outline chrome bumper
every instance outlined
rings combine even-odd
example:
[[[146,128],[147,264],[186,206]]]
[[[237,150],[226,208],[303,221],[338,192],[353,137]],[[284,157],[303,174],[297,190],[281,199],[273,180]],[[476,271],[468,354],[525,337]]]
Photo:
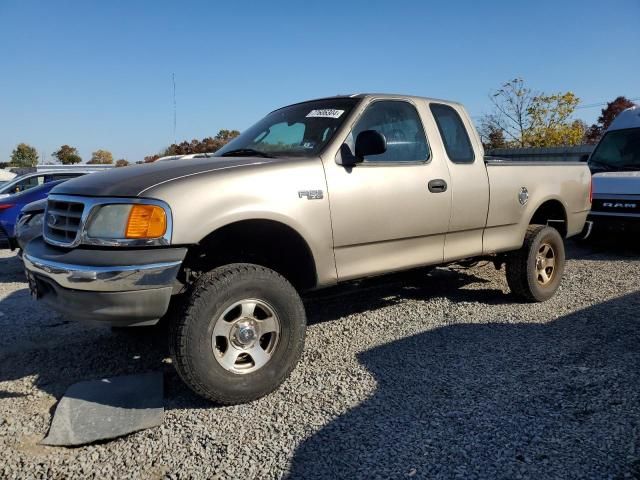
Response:
[[[25,252],[23,259],[26,268],[30,273],[47,277],[54,281],[60,286],[68,289],[101,292],[115,292],[153,289],[172,286],[181,265],[181,261],[139,265],[107,266],[94,266],[74,265],[39,259]]]

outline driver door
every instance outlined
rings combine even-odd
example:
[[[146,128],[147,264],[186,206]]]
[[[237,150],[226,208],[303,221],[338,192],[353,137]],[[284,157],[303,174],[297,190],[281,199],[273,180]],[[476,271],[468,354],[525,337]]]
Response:
[[[446,165],[432,158],[422,118],[427,115],[424,105],[418,105],[402,100],[374,100],[369,103],[345,140],[339,155],[355,153],[354,143],[359,133],[365,130],[374,130],[384,135],[387,142],[386,153],[372,156],[352,167],[344,167],[332,161],[325,162],[334,239],[334,248],[338,279],[344,280],[442,262],[445,236],[448,228],[452,194],[448,188],[430,191],[430,184],[449,184],[449,173]]]

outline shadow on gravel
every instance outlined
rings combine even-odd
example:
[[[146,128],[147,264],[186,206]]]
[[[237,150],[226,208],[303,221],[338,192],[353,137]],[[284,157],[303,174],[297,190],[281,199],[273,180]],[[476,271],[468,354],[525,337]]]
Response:
[[[0,258],[0,271],[3,275],[0,275],[0,283],[7,283],[24,282],[25,280],[24,270],[22,262],[15,255],[7,258]]]
[[[155,327],[110,330],[104,327],[90,327],[79,323],[66,321],[63,317],[47,314],[40,304],[33,303],[26,288],[11,294],[0,302],[0,311],[13,312],[0,319],[0,325],[7,327],[4,335],[14,335],[13,339],[0,340],[0,346],[5,345],[6,352],[0,348],[0,382],[20,379],[29,376],[35,376],[35,387],[60,399],[68,386],[76,382],[112,376],[162,370],[165,374],[165,408],[169,410],[189,408],[212,408],[211,404],[192,393],[179,378],[173,367],[163,362],[168,356],[166,325]],[[463,288],[473,284],[485,284],[487,280],[467,272],[442,269],[437,269],[429,273],[423,270],[403,274],[382,277],[361,282],[351,287],[323,290],[306,299],[310,324],[332,321],[351,314],[368,311],[412,299],[427,299],[444,295],[451,300],[491,304],[512,302],[511,298],[500,290],[489,289],[469,290]],[[40,317],[28,320],[33,324],[12,333],[14,322],[25,322],[21,315],[30,316],[36,311],[40,311]],[[32,333],[34,338],[24,338]]]
[[[500,289],[470,289],[464,288],[474,284],[479,285],[491,282],[474,274],[470,271],[438,268],[430,271],[420,270],[365,280],[348,286],[341,286],[319,291],[305,298],[309,325],[330,321],[349,315],[370,311],[411,300],[426,300],[437,297],[443,297],[452,302],[475,302],[487,305],[492,305],[512,303],[515,299]]]
[[[12,381],[32,376],[35,387],[58,398],[62,396],[69,385],[80,381],[112,376],[162,370],[164,365],[163,361],[168,355],[165,335],[155,328],[135,331],[112,331],[105,327],[93,327],[66,321],[59,316],[38,312],[37,318],[31,318],[33,314],[23,307],[23,313],[15,313],[17,300],[22,305],[28,305],[31,300],[25,288],[0,301],[0,311],[6,311],[10,306],[13,312],[0,318],[3,330],[2,347],[0,351],[0,382]],[[24,396],[0,390],[0,397]]]
[[[600,261],[621,260],[640,260],[640,245],[637,238],[628,234],[618,234],[618,236],[608,238],[601,235],[586,241],[569,240],[566,244],[567,249],[567,259],[580,259]]]
[[[359,359],[376,378],[378,386],[372,397],[326,426],[298,447],[290,469],[291,478],[487,478],[630,478],[640,478],[640,318],[640,293],[634,293],[574,313],[547,324],[525,324],[453,325],[390,343],[360,354]]]

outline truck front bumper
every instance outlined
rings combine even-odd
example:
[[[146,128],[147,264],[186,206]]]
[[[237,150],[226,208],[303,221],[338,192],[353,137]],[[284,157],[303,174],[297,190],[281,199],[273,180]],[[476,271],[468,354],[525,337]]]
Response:
[[[125,251],[103,250],[75,250],[65,251],[51,247],[39,237],[28,244],[23,256],[26,273],[32,295],[67,317],[75,320],[104,322],[116,326],[148,325],[156,323],[166,312],[176,283],[176,277],[186,252],[185,248],[175,248]],[[148,263],[140,263],[145,257],[152,257]]]

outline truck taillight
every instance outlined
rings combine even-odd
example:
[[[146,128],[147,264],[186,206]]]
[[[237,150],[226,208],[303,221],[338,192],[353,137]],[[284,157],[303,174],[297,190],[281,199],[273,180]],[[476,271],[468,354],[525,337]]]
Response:
[[[6,210],[13,207],[15,205],[11,204],[0,204],[0,211]]]

